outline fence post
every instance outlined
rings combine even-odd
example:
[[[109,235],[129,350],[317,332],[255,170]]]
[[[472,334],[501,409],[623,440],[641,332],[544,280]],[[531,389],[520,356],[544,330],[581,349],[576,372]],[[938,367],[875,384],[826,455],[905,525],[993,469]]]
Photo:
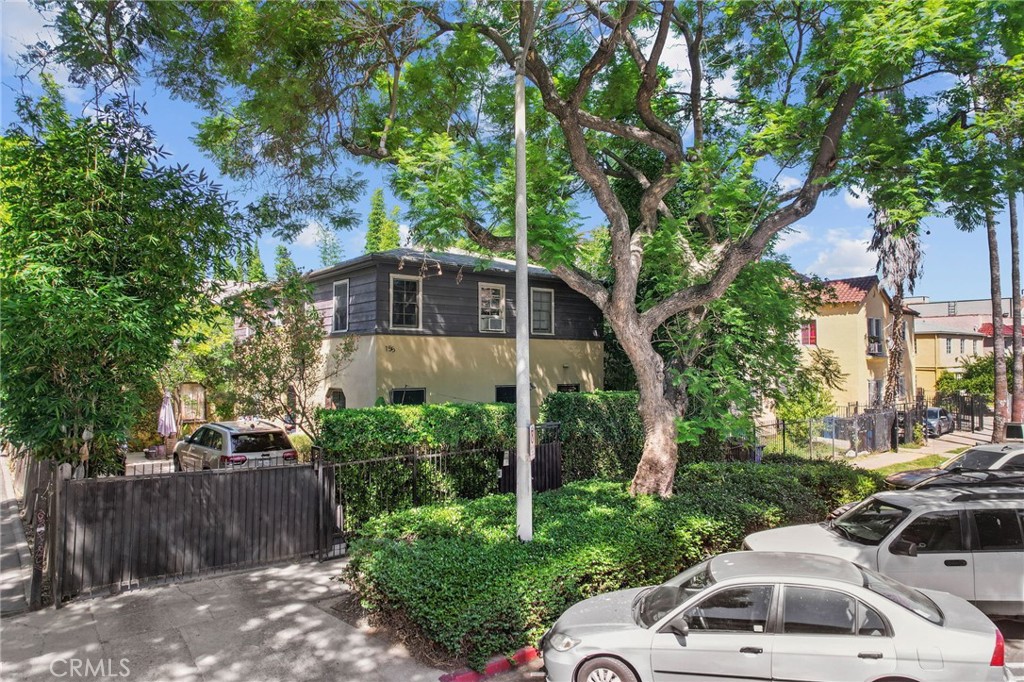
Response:
[[[783,419],[780,423],[781,425],[782,447],[782,452],[784,455],[787,451],[786,438],[786,433],[785,422]]]
[[[409,460],[412,467],[412,477],[413,499],[413,506],[419,506],[418,474],[418,464],[416,456],[414,454]]]

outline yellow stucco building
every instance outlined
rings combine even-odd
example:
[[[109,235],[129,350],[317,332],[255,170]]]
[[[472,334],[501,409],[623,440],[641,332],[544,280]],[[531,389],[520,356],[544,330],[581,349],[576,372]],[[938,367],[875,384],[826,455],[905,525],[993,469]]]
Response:
[[[805,321],[801,331],[801,342],[808,360],[813,347],[825,349],[833,353],[847,376],[842,388],[833,392],[834,399],[841,408],[850,405],[866,406],[876,403],[884,394],[893,333],[903,334],[905,339],[901,384],[898,388],[899,395],[912,398],[915,392],[914,321],[917,313],[905,308],[902,328],[893,330],[892,300],[880,286],[877,276],[870,276],[829,281],[825,302],[817,311],[814,319]]]

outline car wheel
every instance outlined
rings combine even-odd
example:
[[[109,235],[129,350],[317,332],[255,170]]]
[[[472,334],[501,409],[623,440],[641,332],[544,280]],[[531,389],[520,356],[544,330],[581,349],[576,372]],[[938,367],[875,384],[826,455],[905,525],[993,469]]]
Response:
[[[619,660],[607,657],[599,657],[586,661],[578,670],[576,676],[576,682],[638,682],[638,679],[631,669]]]
[[[181,472],[182,470],[181,463],[178,455],[174,453],[173,460],[173,472]]]

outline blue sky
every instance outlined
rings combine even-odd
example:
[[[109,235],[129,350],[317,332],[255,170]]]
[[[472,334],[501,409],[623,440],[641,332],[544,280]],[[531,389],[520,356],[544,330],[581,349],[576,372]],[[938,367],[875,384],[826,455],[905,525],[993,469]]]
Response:
[[[779,248],[798,270],[830,279],[874,274],[876,259],[866,248],[871,229],[866,199],[844,191],[835,196],[823,197],[813,213],[784,234]],[[959,232],[948,218],[929,219],[924,237],[924,272],[915,293],[936,300],[988,298],[990,272],[984,230],[967,233]],[[189,104],[171,99],[147,80],[137,90],[137,97],[148,104],[149,120],[173,162],[206,169],[215,178],[220,178],[212,162],[205,158],[190,141],[199,112]],[[44,21],[27,1],[3,0],[0,18],[3,27],[0,123],[4,129],[14,120],[14,98],[21,88],[14,59],[21,45],[50,37]],[[384,187],[388,206],[397,205],[379,171],[370,166],[351,164],[368,180],[366,194],[354,207],[363,217],[362,227],[339,235],[346,259],[362,254],[370,194],[378,187]],[[288,246],[300,268],[311,269],[322,266],[311,228]],[[1000,250],[1003,296],[1010,295],[1010,257],[1007,215],[999,215]],[[265,237],[260,244],[263,260],[270,266],[277,241]],[[82,93],[66,92],[73,113],[82,109]],[[231,181],[220,180],[226,189],[244,203],[245,195],[233,189]],[[585,224],[596,225],[604,221],[594,208]],[[783,175],[778,180],[784,185],[797,182],[796,178]],[[671,48],[665,58],[672,59]]]

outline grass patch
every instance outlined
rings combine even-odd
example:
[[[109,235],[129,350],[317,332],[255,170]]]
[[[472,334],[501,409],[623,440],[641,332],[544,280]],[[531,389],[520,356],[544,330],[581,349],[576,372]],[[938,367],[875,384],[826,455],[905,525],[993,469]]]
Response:
[[[771,464],[731,463],[698,463],[678,467],[674,497],[667,499],[629,496],[625,482],[601,480],[581,481],[534,497],[534,542],[522,544],[515,537],[515,495],[501,495],[405,510],[369,521],[351,545],[351,560],[343,575],[369,610],[384,622],[402,622],[436,644],[440,651],[464,658],[477,669],[490,657],[533,643],[569,605],[602,592],[660,582],[709,555],[736,548],[747,533],[780,524],[818,520],[836,505],[866,496],[880,487],[881,477],[843,463],[799,461],[795,458]]]
[[[873,470],[883,478],[892,474],[914,469],[928,468],[937,467],[948,459],[948,455],[930,455],[910,461],[894,464]]]
[[[961,454],[974,446],[964,446],[948,451],[946,454],[947,457]]]

